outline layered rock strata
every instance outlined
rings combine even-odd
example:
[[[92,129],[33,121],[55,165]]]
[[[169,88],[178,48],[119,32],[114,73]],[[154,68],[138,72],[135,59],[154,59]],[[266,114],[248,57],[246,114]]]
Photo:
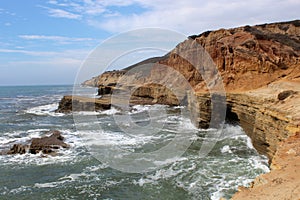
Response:
[[[254,147],[262,154],[267,155],[271,162],[279,143],[291,136],[300,130],[300,81],[280,81],[258,89],[245,92],[228,92],[226,95],[226,120],[239,122],[247,134],[252,140]],[[194,98],[189,102],[190,109],[194,115],[193,118],[196,126],[203,128],[207,128],[211,120],[211,95],[208,93],[196,93]],[[282,98],[283,94],[286,94],[284,99]]]

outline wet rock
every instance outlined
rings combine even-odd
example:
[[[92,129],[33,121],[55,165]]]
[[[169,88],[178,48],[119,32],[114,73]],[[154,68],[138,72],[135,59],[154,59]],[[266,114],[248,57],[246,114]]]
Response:
[[[48,137],[36,138],[32,139],[31,144],[29,150],[30,153],[35,154],[40,152],[41,151],[46,154],[52,153],[56,150],[62,147],[63,148],[67,148],[70,146],[64,142],[63,143],[64,138],[59,131],[54,131],[51,133],[53,134]]]
[[[18,144],[14,144],[13,147],[6,153],[10,155],[11,154],[25,154],[27,151],[28,153],[29,145]]]
[[[41,152],[44,154],[50,154],[55,155],[58,149],[63,148],[69,148],[68,144],[64,142],[64,138],[59,131],[50,131],[47,133],[52,135],[39,138],[33,138],[30,142],[30,144],[15,144],[12,146],[10,150],[6,151],[0,152],[0,155],[25,154],[26,153],[36,154]]]

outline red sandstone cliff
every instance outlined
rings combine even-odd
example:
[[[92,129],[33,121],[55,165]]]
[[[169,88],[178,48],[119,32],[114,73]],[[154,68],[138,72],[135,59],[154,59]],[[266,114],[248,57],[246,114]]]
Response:
[[[205,86],[202,80],[201,74],[195,69],[193,65],[177,54],[178,51],[182,52],[190,48],[194,41],[201,45],[209,54],[215,63],[220,74],[221,74],[226,91],[244,90],[255,89],[279,80],[283,79],[287,80],[300,79],[300,20],[295,21],[251,26],[229,29],[222,29],[215,31],[210,31],[197,35],[191,36],[185,41],[181,43],[167,55],[157,60],[147,63],[157,63],[165,65],[177,70],[181,74],[183,75],[196,90],[202,90]],[[107,83],[116,81],[117,74],[123,74],[123,71],[118,72],[114,71],[105,73],[98,78],[96,85],[107,85]],[[152,74],[158,75],[154,70],[162,70],[154,66]],[[132,67],[138,67],[138,64]],[[174,79],[175,77],[169,77]],[[147,81],[146,79],[141,81]]]

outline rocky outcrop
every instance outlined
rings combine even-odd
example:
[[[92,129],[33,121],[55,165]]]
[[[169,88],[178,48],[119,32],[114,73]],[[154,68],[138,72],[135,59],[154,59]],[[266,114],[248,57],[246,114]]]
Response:
[[[167,88],[166,87],[154,84],[148,84],[140,87],[124,88],[113,88],[114,94],[112,97],[112,91],[110,90],[101,91],[101,98],[93,98],[78,96],[64,96],[59,103],[58,110],[57,108],[56,112],[65,113],[85,111],[100,111],[110,109],[112,105],[113,107],[121,109],[130,105],[148,105],[159,104],[170,105],[174,106],[184,102],[185,99],[179,99],[174,95],[172,91]],[[125,92],[125,95],[121,94]]]
[[[33,138],[31,141],[31,143],[29,149],[29,153],[36,154],[40,152],[41,152],[45,154],[55,153],[56,150],[60,148],[69,148],[69,145],[64,142],[63,143],[64,138],[59,131],[52,131],[50,136],[46,137],[38,138]]]
[[[267,155],[271,162],[272,159],[277,150],[279,143],[285,140],[290,136],[294,135],[298,131],[300,131],[300,82],[294,81],[280,81],[258,89],[245,92],[228,92],[226,95],[226,120],[239,122],[247,134],[252,140],[254,147],[262,154]],[[193,120],[196,126],[203,128],[208,128],[211,118],[211,95],[208,93],[198,93],[200,92],[194,94],[194,98],[190,101],[189,105],[193,115]],[[282,95],[286,98],[281,98]]]
[[[84,111],[93,111],[106,110],[111,108],[111,106],[110,97],[105,97],[96,99],[94,98],[85,97],[77,96],[64,96],[61,100],[57,109],[56,112],[65,113]]]
[[[2,152],[1,155],[22,154],[29,153],[33,154],[37,154],[41,152],[44,154],[49,154],[54,155],[56,154],[58,149],[63,148],[69,148],[68,144],[64,142],[64,138],[59,131],[50,131],[45,134],[52,134],[49,136],[47,136],[39,138],[33,138],[29,143],[31,144],[14,144],[9,151],[5,152]]]

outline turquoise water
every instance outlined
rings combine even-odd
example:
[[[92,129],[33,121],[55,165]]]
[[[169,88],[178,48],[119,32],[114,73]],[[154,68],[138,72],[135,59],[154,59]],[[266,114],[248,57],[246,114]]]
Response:
[[[181,110],[177,107],[159,106],[135,106],[130,115],[136,123],[146,125],[144,129],[137,138],[123,133],[114,121],[114,115],[121,116],[125,114],[114,108],[108,111],[93,113],[83,112],[74,114],[78,116],[88,116],[95,115],[98,119],[97,123],[102,127],[102,133],[96,133],[91,130],[77,130],[72,114],[59,114],[54,112],[62,95],[72,94],[72,86],[17,86],[13,87],[0,87],[0,150],[9,149],[14,143],[23,143],[35,137],[40,137],[50,130],[60,130],[71,148],[66,150],[59,150],[59,156],[40,157],[42,155],[14,155],[0,156],[0,199],[151,199],[218,199],[222,196],[229,198],[233,195],[239,185],[248,185],[257,175],[268,171],[266,158],[258,154],[252,146],[250,140],[239,126],[225,125],[220,138],[211,138],[217,142],[207,156],[201,157],[199,152],[207,131],[195,129],[189,119],[178,114]],[[133,173],[123,172],[113,168],[109,164],[95,158],[89,151],[91,147],[83,140],[82,135],[87,134],[100,134],[106,146],[123,148],[130,152],[150,152],[159,149],[168,144],[178,133],[192,135],[191,139],[192,143],[183,155],[167,162],[168,164],[149,172],[139,173]],[[148,134],[147,125],[149,121],[148,112],[162,109],[162,107],[166,110],[166,114],[163,118],[157,117],[156,121],[165,121],[164,125],[160,132],[154,135]],[[85,121],[81,125],[88,126],[95,122]]]

